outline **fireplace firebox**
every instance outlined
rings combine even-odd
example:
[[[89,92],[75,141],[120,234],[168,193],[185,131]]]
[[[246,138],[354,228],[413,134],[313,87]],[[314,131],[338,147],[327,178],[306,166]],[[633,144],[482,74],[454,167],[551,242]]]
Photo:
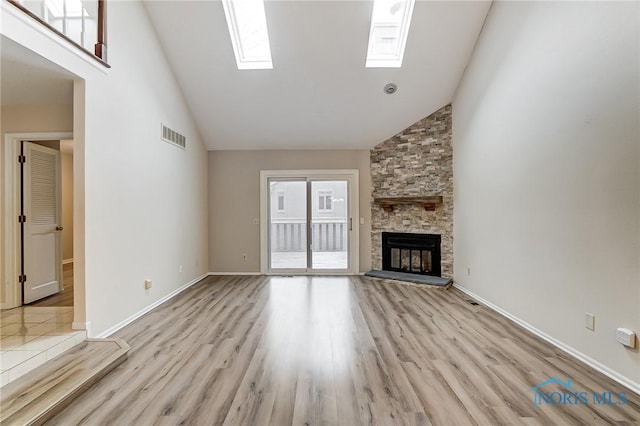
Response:
[[[382,232],[382,270],[419,274],[424,275],[441,276],[441,236],[434,234],[402,233]]]

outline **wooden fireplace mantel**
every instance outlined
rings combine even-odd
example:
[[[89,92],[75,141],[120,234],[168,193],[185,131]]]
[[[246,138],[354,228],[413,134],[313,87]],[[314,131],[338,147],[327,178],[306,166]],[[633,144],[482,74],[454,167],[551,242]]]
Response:
[[[401,197],[374,198],[374,202],[382,207],[385,212],[392,212],[395,206],[404,205],[420,205],[427,211],[434,211],[437,205],[443,203],[443,197],[438,195],[430,195],[432,196],[409,197],[399,196]]]

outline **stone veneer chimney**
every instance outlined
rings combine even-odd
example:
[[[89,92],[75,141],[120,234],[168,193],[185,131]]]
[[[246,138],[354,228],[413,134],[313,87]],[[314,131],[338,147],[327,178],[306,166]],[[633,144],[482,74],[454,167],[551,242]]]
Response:
[[[370,153],[371,161],[372,193],[372,269],[382,269],[381,232],[429,233],[441,235],[441,276],[448,278],[453,278],[453,159],[451,129],[452,125],[452,105],[448,105],[373,148]],[[443,203],[436,206],[435,211],[427,211],[419,205],[397,205],[392,212],[386,212],[378,205],[373,202],[373,198],[416,196],[442,195]]]

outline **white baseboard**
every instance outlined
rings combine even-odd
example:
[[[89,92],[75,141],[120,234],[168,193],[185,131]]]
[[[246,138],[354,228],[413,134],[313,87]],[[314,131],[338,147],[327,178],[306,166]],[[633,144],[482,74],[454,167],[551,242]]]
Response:
[[[210,272],[206,275],[209,276],[255,276],[264,275],[260,272]]]
[[[62,261],[63,265],[73,263],[74,261],[74,259],[72,258],[68,259]]]
[[[262,276],[260,275],[269,276],[280,276],[284,275],[305,276],[355,276],[364,275],[366,272],[350,273],[333,273],[329,272],[319,273],[312,272],[304,273],[270,272],[266,273],[258,272],[209,272],[207,276]]]
[[[145,314],[179,294],[208,276],[211,273],[205,273],[175,290],[131,316],[105,331],[95,336],[89,336],[93,338],[104,338],[108,337],[122,328],[131,323]]]
[[[454,282],[453,286],[464,293],[503,316],[519,325],[544,340],[586,364],[596,370],[636,393],[640,394],[640,384],[628,378],[570,346],[545,333],[526,322],[520,319],[467,289]]]

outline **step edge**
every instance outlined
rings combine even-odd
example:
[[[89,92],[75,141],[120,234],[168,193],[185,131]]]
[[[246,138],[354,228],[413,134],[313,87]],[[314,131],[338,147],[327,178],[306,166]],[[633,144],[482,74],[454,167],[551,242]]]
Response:
[[[97,373],[93,375],[87,380],[82,382],[75,386],[55,401],[46,409],[30,418],[25,419],[21,419],[21,424],[28,425],[41,425],[57,414],[67,406],[83,392],[92,386],[125,361],[128,357],[130,346],[120,339],[106,338],[108,339],[85,339],[81,344],[87,341],[98,342],[114,342],[120,347],[119,351],[103,361],[104,365]],[[0,421],[0,425],[10,424],[14,424],[19,417],[20,411],[19,411]]]

